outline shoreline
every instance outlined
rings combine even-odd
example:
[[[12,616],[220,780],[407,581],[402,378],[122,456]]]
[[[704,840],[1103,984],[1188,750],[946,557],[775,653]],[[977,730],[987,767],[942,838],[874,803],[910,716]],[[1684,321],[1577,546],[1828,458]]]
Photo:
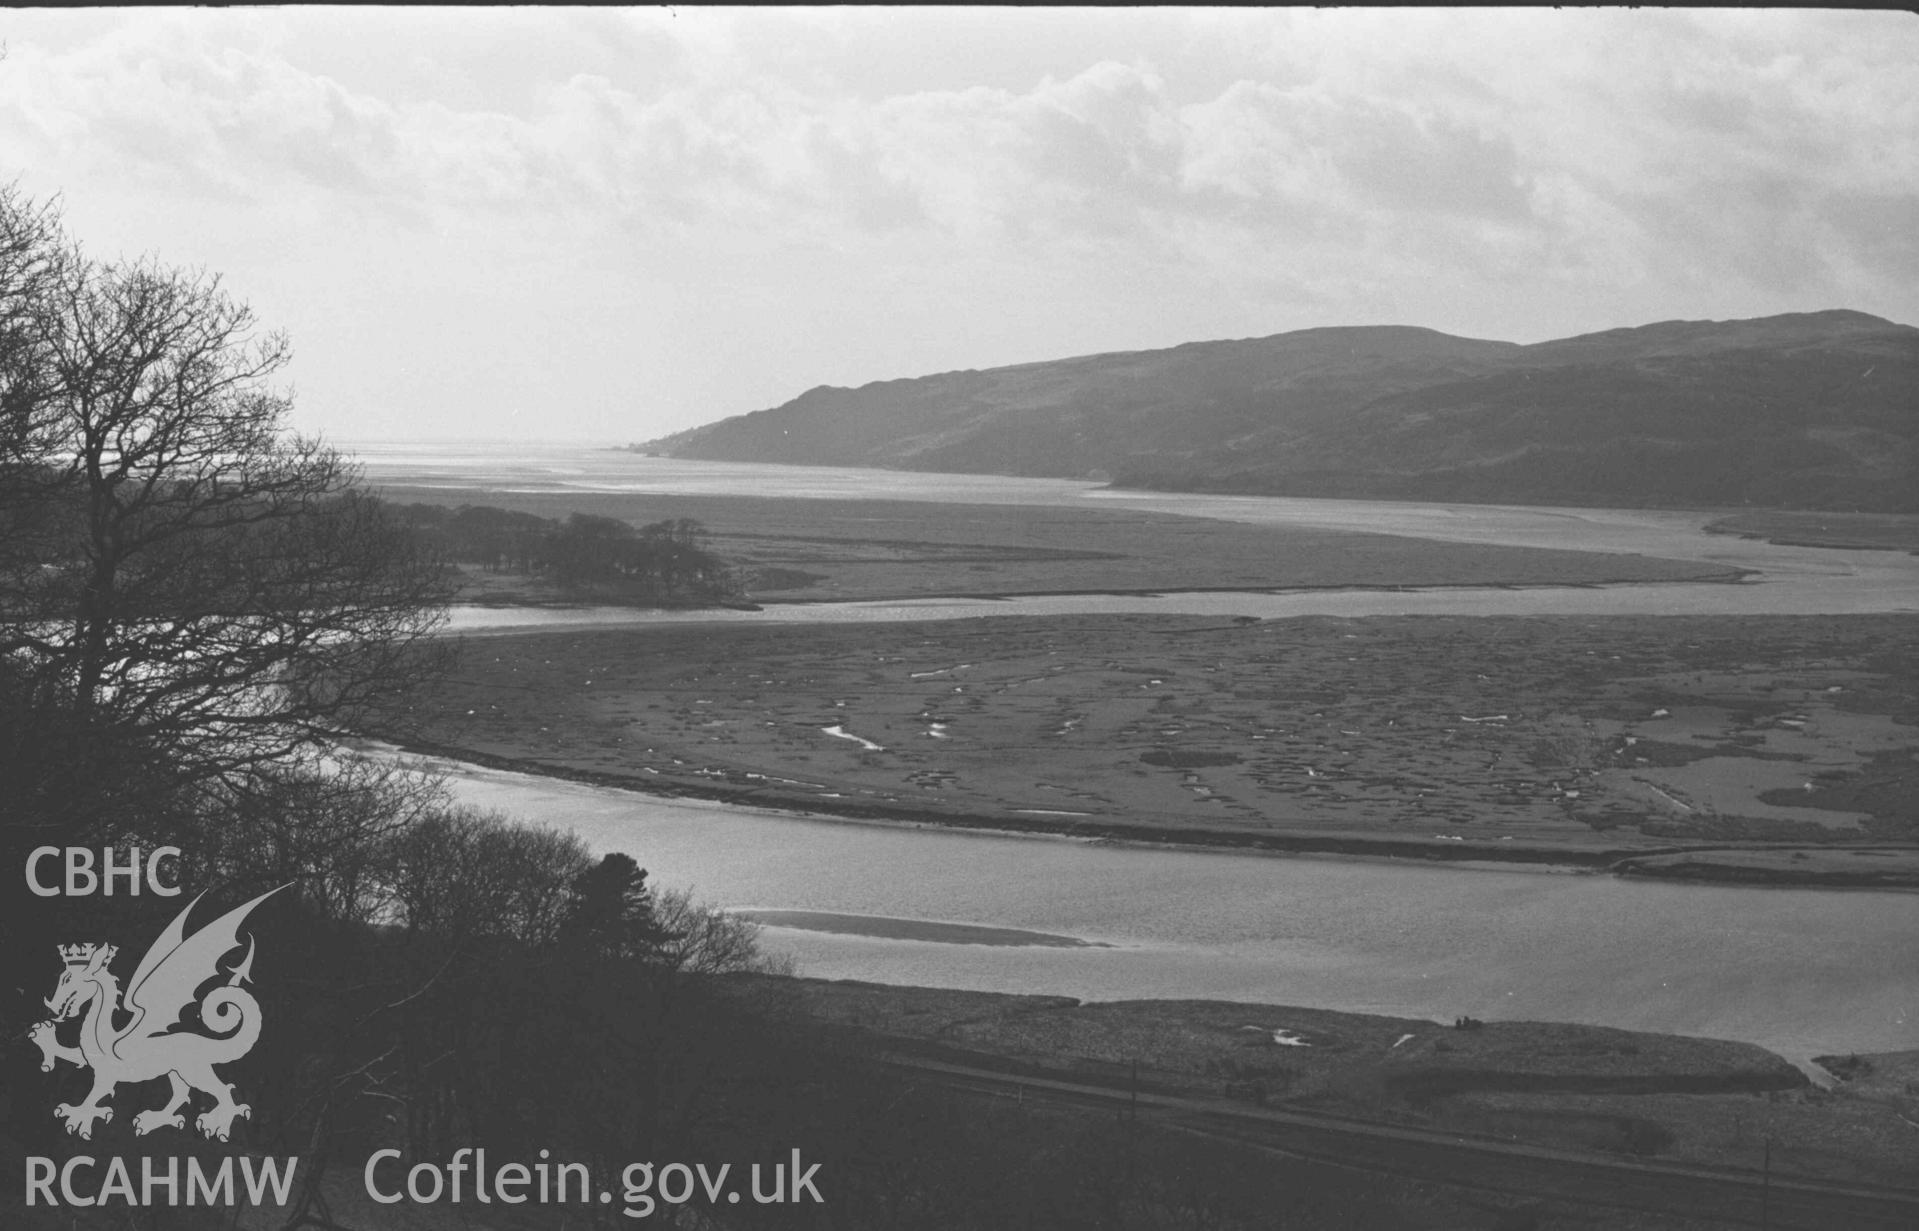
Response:
[[[876,593],[872,595],[806,597],[779,590],[779,597],[703,604],[665,604],[624,601],[616,596],[549,597],[523,594],[458,595],[453,605],[498,610],[525,608],[536,611],[618,609],[652,613],[689,615],[726,610],[755,612],[802,606],[954,601],[985,602],[1041,598],[1154,598],[1187,594],[1245,594],[1283,596],[1322,593],[1418,593],[1431,591],[1484,590],[1523,592],[1542,590],[1600,590],[1626,586],[1641,587],[1701,584],[1739,586],[1763,575],[1763,570],[1723,565],[1694,576],[1658,579],[1624,578],[1568,582],[1473,582],[1406,584],[1367,583],[1291,586],[1084,587],[1061,589]]]
[[[1919,892],[1919,871],[1861,872],[1762,867],[1695,858],[1717,852],[1729,857],[1805,849],[1791,844],[1733,847],[1722,844],[1579,850],[1532,845],[1444,842],[1323,834],[1257,834],[1198,829],[1175,829],[1094,819],[1005,816],[871,804],[853,800],[791,795],[761,787],[734,788],[686,783],[663,783],[634,775],[579,768],[434,742],[375,735],[367,737],[403,753],[656,797],[731,804],[812,819],[913,829],[929,828],[1122,845],[1157,850],[1481,865],[1761,888],[1846,889]],[[1861,853],[1908,851],[1904,846],[1876,845],[1832,848]]]
[[[1626,1029],[1573,1022],[1418,1018],[1297,1005],[1204,998],[1131,998],[1095,1000],[1052,994],[1010,993],[798,975],[734,974],[720,977],[722,986],[772,988],[796,995],[805,1016],[921,1058],[979,1064],[1026,1076],[1054,1076],[1073,1071],[1094,1082],[1180,1093],[1232,1085],[1209,1066],[1189,1066],[1187,1050],[1211,1035],[1256,1030],[1240,1024],[1251,1018],[1288,1023],[1281,1031],[1296,1041],[1255,1050],[1292,1063],[1331,1060],[1340,1065],[1384,1063],[1384,1085],[1431,1095],[1477,1090],[1569,1094],[1751,1094],[1835,1085],[1839,1076],[1822,1062],[1841,1058],[1823,1053],[1802,1063],[1756,1043],[1710,1036]],[[1145,1060],[1130,1072],[1081,1052],[1107,1050],[1119,1035],[1131,1035],[1134,1047],[1147,1042],[1138,1029],[1176,1025],[1170,1036],[1153,1031]],[[1035,1047],[1034,1022],[1050,1018],[1062,1023],[1049,1042]],[[1231,1052],[1247,1059],[1247,1038],[1227,1036]]]
[[[761,609],[824,604],[963,601],[975,602],[1062,597],[1154,598],[1188,594],[1250,594],[1280,596],[1323,593],[1416,593],[1432,591],[1491,590],[1522,592],[1541,590],[1599,590],[1625,586],[1714,585],[1743,585],[1751,578],[1764,575],[1762,570],[1726,565],[1694,576],[1656,579],[1619,578],[1560,582],[1474,582],[1409,584],[1365,583],[1289,586],[1197,586],[1128,588],[1110,587],[1084,587],[1068,589],[1012,590],[882,594],[875,597],[793,597],[790,592],[753,604]]]

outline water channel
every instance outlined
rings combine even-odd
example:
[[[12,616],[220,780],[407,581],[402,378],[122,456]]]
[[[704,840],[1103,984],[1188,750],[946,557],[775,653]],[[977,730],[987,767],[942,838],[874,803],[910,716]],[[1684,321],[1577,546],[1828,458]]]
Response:
[[[1629,880],[1598,874],[1164,850],[1039,837],[842,822],[712,803],[671,800],[440,761],[462,799],[574,831],[598,851],[628,850],[663,884],[690,887],[704,900],[730,907],[955,923],[1039,933],[1030,943],[979,943],[962,929],[948,941],[769,926],[769,947],[795,955],[805,975],[1077,996],[1084,999],[1200,998],[1301,1005],[1419,1017],[1563,1020],[1754,1041],[1799,1061],[1820,1053],[1919,1048],[1919,893],[1739,888]]]

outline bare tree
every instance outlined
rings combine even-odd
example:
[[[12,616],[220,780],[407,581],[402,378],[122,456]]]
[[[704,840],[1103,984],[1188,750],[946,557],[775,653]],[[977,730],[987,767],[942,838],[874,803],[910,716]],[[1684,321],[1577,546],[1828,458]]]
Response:
[[[50,347],[57,289],[68,283],[70,268],[79,259],[62,231],[54,205],[29,201],[14,185],[0,187],[0,472],[9,471],[44,448],[42,416],[52,377]],[[0,543],[0,560],[11,559],[6,546]],[[0,484],[0,500],[8,494],[12,485]]]
[[[504,938],[535,945],[553,942],[563,924],[571,885],[594,864],[581,841],[571,833],[512,823],[499,815],[470,808],[431,809],[397,832],[379,859],[393,919],[413,931],[460,943],[478,937]]]
[[[663,958],[675,971],[700,975],[751,971],[767,973],[793,974],[794,964],[789,956],[768,956],[759,947],[761,927],[751,920],[695,900],[687,889],[658,890],[654,895],[653,913],[660,927],[674,938],[666,944]]]
[[[226,884],[262,889],[295,881],[302,886],[304,901],[317,919],[352,924],[379,924],[393,921],[398,914],[393,894],[396,850],[415,826],[438,824],[452,808],[443,779],[383,760],[341,752],[290,766],[266,768],[233,785],[218,821],[217,840],[203,844],[189,878],[199,883]]]
[[[25,740],[52,744],[37,760],[58,771],[58,781],[5,782],[43,824],[68,828],[149,797],[156,783],[216,790],[251,767],[274,763],[352,725],[370,706],[405,693],[439,657],[429,640],[450,594],[444,570],[375,498],[354,487],[355,474],[339,453],[286,432],[290,400],[273,382],[290,358],[286,338],[259,328],[250,310],[224,293],[217,278],[145,262],[105,264],[57,255],[45,214],[5,197],[0,200],[0,249],[15,235],[29,253],[12,261],[0,250],[0,279],[16,268],[14,291],[0,286],[0,309],[18,309],[21,334],[1,396],[9,421],[0,534],[8,543],[0,587],[0,687],[10,692],[0,722],[32,724]],[[76,782],[119,792],[75,801]]]

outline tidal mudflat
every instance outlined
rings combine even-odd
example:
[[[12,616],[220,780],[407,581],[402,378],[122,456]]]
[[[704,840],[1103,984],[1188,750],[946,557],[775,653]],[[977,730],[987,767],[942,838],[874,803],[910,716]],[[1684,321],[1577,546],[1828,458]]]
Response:
[[[413,742],[626,785],[827,813],[1218,845],[1596,863],[1663,852],[1645,865],[1652,874],[1699,874],[1709,848],[1746,851],[1723,876],[1884,885],[1912,882],[1919,818],[1919,619],[1888,617],[1396,617],[1267,621],[1145,616],[1006,618],[851,626],[693,625],[496,635],[469,642],[460,670],[395,718]]]

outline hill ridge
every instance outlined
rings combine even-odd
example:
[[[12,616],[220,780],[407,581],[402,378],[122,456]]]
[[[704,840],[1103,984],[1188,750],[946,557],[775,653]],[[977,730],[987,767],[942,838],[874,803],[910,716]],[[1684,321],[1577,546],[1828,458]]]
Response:
[[[1321,326],[1258,337],[1210,340],[812,389],[787,403],[684,431],[635,448],[671,457],[1082,478],[1170,490],[1509,503],[1789,507],[1919,512],[1919,329],[1852,309],[1837,308],[1748,319],[1654,322],[1526,344],[1464,337],[1417,325]]]

